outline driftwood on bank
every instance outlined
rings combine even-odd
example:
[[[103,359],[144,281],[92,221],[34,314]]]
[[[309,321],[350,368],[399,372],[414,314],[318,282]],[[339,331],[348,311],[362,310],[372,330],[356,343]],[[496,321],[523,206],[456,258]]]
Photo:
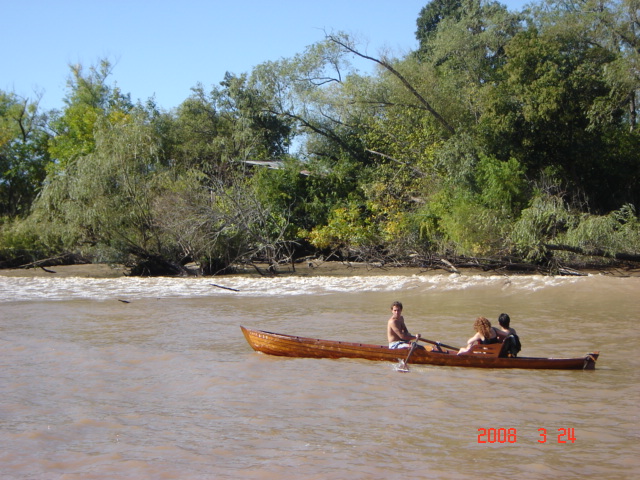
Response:
[[[451,273],[458,273],[462,269],[476,269],[484,272],[507,273],[532,273],[544,275],[563,275],[582,276],[587,274],[580,270],[588,268],[594,270],[601,268],[607,269],[616,266],[620,267],[622,262],[639,262],[640,260],[631,260],[635,256],[626,254],[618,257],[602,256],[616,264],[584,264],[563,264],[552,258],[543,263],[530,263],[524,262],[520,259],[507,257],[502,258],[452,257],[443,258],[435,256],[424,257],[414,256],[411,261],[398,266],[416,266],[423,268],[436,270],[443,269]]]
[[[614,253],[596,248],[591,249],[559,244],[544,244],[547,254],[541,263],[529,263],[518,257],[508,256],[482,258],[451,255],[420,254],[416,253],[398,258],[376,250],[363,251],[333,252],[327,256],[317,254],[296,259],[291,255],[281,262],[277,263],[270,262],[264,267],[260,266],[255,259],[244,264],[252,267],[262,276],[274,276],[280,273],[295,273],[294,263],[306,263],[309,268],[318,268],[323,264],[332,260],[343,263],[348,266],[360,264],[370,269],[381,269],[386,270],[399,267],[446,271],[458,274],[461,269],[480,270],[499,274],[512,273],[532,273],[544,275],[585,275],[584,270],[609,270],[613,268],[636,269],[640,267],[640,254],[622,252]],[[176,275],[181,276],[194,274],[181,263],[136,248],[132,252],[138,260],[127,266],[131,269],[127,275],[138,276]],[[57,256],[17,265],[15,260],[13,268],[40,268],[49,273],[56,273],[44,267],[61,265],[86,264],[91,262],[82,256],[67,253]],[[231,273],[236,271],[235,265],[227,265],[209,272],[201,270],[198,274],[205,275]],[[554,256],[554,252],[565,252],[576,255],[574,259],[565,261]],[[290,265],[290,271],[279,271],[278,265]],[[0,268],[10,267],[0,264]]]
[[[57,256],[43,259],[19,265],[13,268],[23,269],[40,268],[46,272],[51,273],[56,273],[54,272],[43,267],[52,266],[64,265],[83,264],[87,264],[92,262],[78,255],[69,253],[65,253]]]
[[[423,259],[423,262],[416,259],[411,263],[415,265],[417,260],[417,265],[423,268],[438,269],[443,269],[451,273],[460,273],[460,269],[476,269],[485,272],[493,271],[498,272],[502,271],[517,272],[525,272],[548,273],[548,269],[543,266],[534,264],[515,261],[508,259],[475,258],[461,257],[451,257],[445,258],[433,257],[428,259]],[[411,267],[411,264],[406,265]]]

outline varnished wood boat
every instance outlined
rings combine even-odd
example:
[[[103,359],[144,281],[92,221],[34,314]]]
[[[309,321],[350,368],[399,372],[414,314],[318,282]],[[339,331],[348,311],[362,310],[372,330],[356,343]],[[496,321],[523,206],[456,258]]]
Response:
[[[396,362],[405,359],[408,349],[391,349],[386,346],[325,340],[287,335],[240,327],[250,346],[255,350],[269,355],[310,358],[349,358]],[[550,369],[576,369],[593,370],[600,352],[588,353],[583,357],[567,358],[505,357],[501,355],[502,343],[493,345],[476,345],[467,354],[459,355],[451,348],[441,347],[442,353],[429,351],[429,349],[416,349],[410,359],[410,364],[468,367],[493,368]]]

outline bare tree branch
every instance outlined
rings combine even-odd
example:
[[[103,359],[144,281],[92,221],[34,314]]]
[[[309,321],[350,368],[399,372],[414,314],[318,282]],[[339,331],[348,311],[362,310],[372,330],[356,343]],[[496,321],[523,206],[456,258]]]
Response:
[[[382,66],[399,79],[404,86],[413,94],[429,113],[431,113],[438,122],[448,130],[451,134],[455,134],[455,130],[430,104],[401,73],[396,70],[391,64],[383,59],[380,59],[363,54],[347,43],[338,37],[333,35],[327,35],[327,38],[341,47],[357,56],[374,62]]]

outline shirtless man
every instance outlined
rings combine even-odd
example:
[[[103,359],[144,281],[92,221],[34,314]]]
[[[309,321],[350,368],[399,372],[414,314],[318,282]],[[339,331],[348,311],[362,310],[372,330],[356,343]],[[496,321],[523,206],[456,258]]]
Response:
[[[401,302],[395,301],[391,306],[392,315],[388,321],[387,330],[387,335],[389,344],[389,348],[393,349],[404,348],[410,348],[411,346],[410,341],[419,338],[409,333],[404,321],[404,317],[402,315],[402,311],[403,307]]]

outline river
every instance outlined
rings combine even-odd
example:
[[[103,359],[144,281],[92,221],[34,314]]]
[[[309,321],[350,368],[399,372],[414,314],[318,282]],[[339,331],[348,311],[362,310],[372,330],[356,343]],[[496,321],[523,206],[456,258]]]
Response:
[[[465,479],[477,477],[532,479],[637,478],[640,467],[640,356],[635,353],[640,342],[640,277],[625,278],[603,275],[580,277],[391,274],[382,276],[370,275],[263,278],[251,275],[208,278],[105,278],[0,276],[0,479],[122,479]],[[240,325],[300,336],[383,344],[390,303],[402,300],[408,329],[429,339],[460,346],[473,334],[473,318],[482,314],[496,323],[499,313],[508,312],[524,346],[520,356],[573,357],[600,350],[595,371],[494,370],[413,365],[408,373],[399,373],[394,364],[359,360],[322,360],[269,357],[252,351],[241,334]]]

